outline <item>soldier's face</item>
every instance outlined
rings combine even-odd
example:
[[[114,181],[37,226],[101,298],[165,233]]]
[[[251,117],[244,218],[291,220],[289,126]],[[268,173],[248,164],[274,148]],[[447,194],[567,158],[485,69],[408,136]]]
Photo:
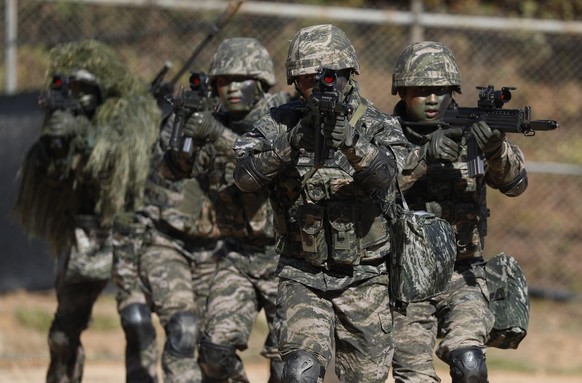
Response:
[[[401,98],[405,101],[409,117],[415,122],[439,120],[451,102],[452,98],[452,89],[446,86],[442,87],[427,86],[425,87],[407,87],[401,95]]]
[[[316,74],[305,75],[297,76],[295,80],[297,87],[301,94],[306,100],[310,97],[317,82]],[[345,87],[349,81],[349,77],[351,73],[349,69],[346,69],[337,71],[337,76],[335,86],[336,89],[341,92]]]
[[[235,112],[250,111],[256,102],[257,86],[256,80],[237,76],[222,76],[216,78],[217,92],[223,106],[230,112]]]

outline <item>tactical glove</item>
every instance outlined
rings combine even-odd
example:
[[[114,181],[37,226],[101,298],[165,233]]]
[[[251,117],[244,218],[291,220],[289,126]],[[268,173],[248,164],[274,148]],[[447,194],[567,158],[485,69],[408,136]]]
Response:
[[[293,149],[298,150],[302,148],[309,151],[313,151],[315,147],[315,125],[313,120],[315,116],[308,113],[300,122],[296,124],[294,128],[287,132],[287,139],[289,143]]]
[[[353,146],[354,128],[350,125],[346,116],[336,116],[336,119],[325,119],[323,127],[323,134],[325,138],[325,142],[328,147],[343,149],[348,148]]]
[[[81,130],[82,126],[89,123],[88,119],[84,115],[76,116],[69,111],[61,110],[57,110],[47,116],[41,132],[42,135],[53,136],[58,136],[62,137],[75,135],[75,132]]]
[[[459,138],[463,135],[461,129],[454,128],[444,130],[440,129],[431,134],[430,141],[424,145],[422,149],[424,152],[427,162],[452,162],[456,160],[461,152],[459,146],[452,138]]]
[[[505,138],[505,134],[497,129],[491,129],[484,121],[480,121],[473,124],[470,130],[476,141],[478,146],[485,155],[486,157],[496,152],[501,146]]]
[[[220,137],[224,130],[224,126],[214,118],[212,112],[208,111],[196,112],[190,116],[184,125],[184,136],[188,137],[192,137],[195,142],[202,142],[202,143],[215,141]]]

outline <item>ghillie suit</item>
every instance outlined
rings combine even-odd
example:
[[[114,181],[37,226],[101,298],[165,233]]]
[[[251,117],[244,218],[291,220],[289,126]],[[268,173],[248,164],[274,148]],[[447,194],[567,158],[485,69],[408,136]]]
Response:
[[[46,74],[45,85],[50,90],[39,99],[46,112],[40,136],[27,153],[19,173],[21,182],[14,213],[24,231],[31,236],[46,239],[62,262],[56,284],[58,306],[49,334],[49,345],[51,360],[47,375],[47,382],[81,382],[84,354],[80,339],[81,332],[87,328],[94,303],[111,278],[112,258],[111,226],[117,213],[135,210],[142,202],[144,186],[149,167],[150,150],[157,138],[160,113],[155,100],[148,92],[147,85],[131,73],[112,49],[94,39],[60,45],[51,50],[49,67]],[[123,325],[129,343],[132,334],[141,334],[143,330],[138,322],[133,328]]]

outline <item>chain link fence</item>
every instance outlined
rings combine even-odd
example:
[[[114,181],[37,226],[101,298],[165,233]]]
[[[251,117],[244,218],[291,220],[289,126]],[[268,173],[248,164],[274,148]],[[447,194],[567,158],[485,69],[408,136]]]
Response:
[[[463,76],[463,93],[455,97],[461,106],[475,106],[478,98],[477,86],[514,86],[513,97],[507,108],[532,107],[534,119],[557,119],[561,128],[551,132],[540,132],[534,137],[512,135],[509,139],[523,150],[529,167],[529,188],[520,198],[509,198],[489,189],[490,217],[486,251],[488,258],[502,251],[517,257],[531,286],[558,291],[582,293],[582,262],[577,257],[582,254],[581,205],[582,175],[582,132],[576,125],[582,118],[582,74],[578,64],[582,58],[582,34],[556,33],[525,30],[490,28],[484,22],[483,28],[424,27],[424,39],[442,41],[450,47],[456,56]],[[18,91],[38,90],[45,73],[49,48],[58,43],[87,38],[95,38],[112,44],[125,58],[131,68],[149,82],[168,59],[174,64],[168,76],[175,74],[195,47],[208,35],[220,9],[163,8],[148,1],[125,1],[123,5],[115,5],[113,1],[87,2],[19,0],[18,5]],[[265,45],[273,57],[278,82],[274,90],[294,90],[286,85],[284,67],[289,41],[300,28],[311,24],[334,23],[345,31],[356,48],[361,64],[360,82],[362,93],[384,111],[390,112],[398,99],[390,94],[391,73],[400,52],[410,42],[411,26],[404,23],[354,21],[331,18],[324,8],[311,16],[275,15],[244,12],[244,6],[201,53],[192,66],[191,70],[206,71],[214,50],[223,38],[239,36],[255,37]],[[0,68],[3,76],[6,69],[3,64]],[[186,85],[186,75],[179,85]]]

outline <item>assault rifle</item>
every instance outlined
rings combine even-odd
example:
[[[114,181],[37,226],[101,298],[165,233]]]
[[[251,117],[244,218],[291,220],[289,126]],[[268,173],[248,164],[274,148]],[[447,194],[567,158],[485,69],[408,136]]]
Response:
[[[316,76],[316,84],[309,99],[309,108],[320,111],[315,123],[315,143],[314,166],[316,168],[323,166],[329,154],[330,148],[326,145],[322,130],[321,129],[322,125],[326,120],[335,122],[337,117],[342,116],[346,118],[353,111],[351,106],[341,100],[343,97],[341,91],[336,88],[337,75],[337,71],[329,68],[321,68],[319,72]],[[352,146],[352,134],[347,134],[346,145]]]
[[[183,137],[183,128],[186,121],[191,115],[197,112],[212,110],[214,107],[214,101],[209,88],[209,80],[207,75],[201,72],[192,72],[189,81],[190,90],[181,89],[178,96],[167,96],[168,101],[173,107],[174,119],[169,144],[170,149],[174,151],[192,153],[192,137]]]
[[[470,132],[470,128],[475,122],[482,121],[486,122],[492,130],[496,129],[504,133],[521,133],[526,136],[534,136],[537,131],[548,131],[557,129],[560,125],[554,120],[531,120],[531,107],[527,106],[522,109],[502,109],[503,105],[511,100],[511,90],[515,90],[515,87],[504,87],[497,91],[492,84],[485,87],[476,87],[479,91],[479,98],[477,107],[461,107],[444,112],[443,121],[451,127],[461,127],[467,143],[467,157],[469,176],[474,177],[484,174],[484,155],[479,149],[473,136]]]
[[[166,96],[173,94],[175,85],[186,71],[188,71],[193,62],[200,53],[224,27],[231,19],[241,6],[244,0],[231,0],[227,5],[226,9],[220,14],[215,22],[211,26],[209,31],[205,38],[197,45],[189,57],[175,75],[167,82],[163,81],[168,71],[171,67],[171,63],[166,62],[151,83],[150,88],[151,93],[155,96],[159,103],[166,100]]]
[[[53,76],[51,83],[49,87],[48,91],[44,92],[39,96],[38,103],[41,108],[47,112],[51,113],[57,110],[62,110],[69,111],[76,115],[84,112],[79,100],[72,96],[70,85],[70,78],[62,75],[57,74]]]

